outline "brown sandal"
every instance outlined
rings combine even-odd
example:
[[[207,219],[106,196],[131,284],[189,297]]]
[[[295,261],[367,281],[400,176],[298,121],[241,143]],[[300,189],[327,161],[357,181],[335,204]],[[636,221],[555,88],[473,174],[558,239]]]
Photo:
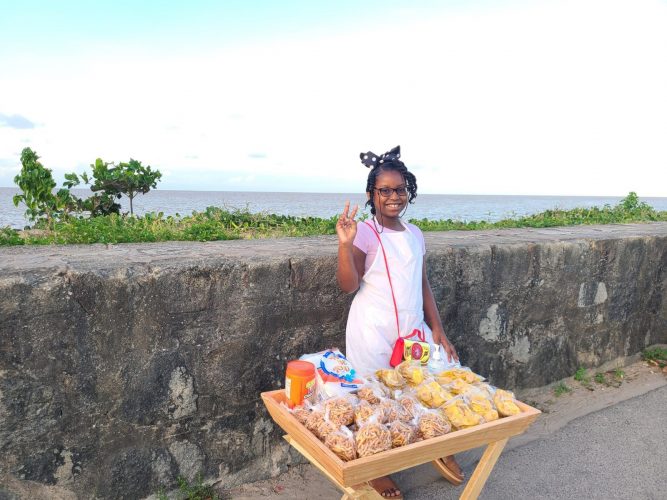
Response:
[[[457,473],[457,469],[460,470],[453,456],[443,457],[432,462],[433,465],[447,481],[456,486],[461,485],[466,477],[462,474]]]

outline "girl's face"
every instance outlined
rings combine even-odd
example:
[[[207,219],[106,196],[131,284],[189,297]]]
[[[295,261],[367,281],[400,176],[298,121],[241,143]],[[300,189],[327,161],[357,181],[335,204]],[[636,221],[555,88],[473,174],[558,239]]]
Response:
[[[407,185],[402,175],[396,171],[391,170],[387,171],[382,171],[377,175],[373,193],[366,193],[369,198],[372,194],[377,216],[381,213],[381,215],[391,218],[397,218],[405,207],[408,201],[408,195],[406,189]],[[391,191],[386,197],[380,190],[385,190],[385,195],[387,189]],[[402,192],[402,195],[397,194]]]

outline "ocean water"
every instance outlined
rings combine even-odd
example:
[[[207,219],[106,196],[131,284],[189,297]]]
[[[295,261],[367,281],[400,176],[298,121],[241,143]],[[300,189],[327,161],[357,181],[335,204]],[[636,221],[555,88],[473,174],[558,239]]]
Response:
[[[247,209],[253,212],[265,212],[283,215],[329,217],[339,214],[347,200],[360,206],[360,212],[365,210],[365,193],[281,193],[257,192],[188,191],[162,190],[158,189],[136,197],[134,201],[134,212],[139,215],[149,212],[162,212],[166,215],[190,215],[193,210],[201,211],[210,206]],[[524,216],[555,208],[569,209],[579,207],[616,205],[623,197],[472,195],[471,195],[419,194],[414,204],[409,205],[405,218],[449,219],[465,221],[482,220],[493,222],[504,218]],[[13,206],[12,197],[19,192],[16,188],[0,188],[0,227],[24,228],[28,223],[24,216],[25,206]],[[667,197],[639,199],[659,210],[667,210]],[[129,202],[124,197],[122,201],[123,211],[129,211]],[[87,196],[86,190],[73,190],[80,196]]]

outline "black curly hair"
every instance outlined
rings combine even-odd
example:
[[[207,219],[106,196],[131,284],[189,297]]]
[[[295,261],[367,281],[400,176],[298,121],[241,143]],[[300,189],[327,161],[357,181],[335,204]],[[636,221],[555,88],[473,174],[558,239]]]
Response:
[[[366,204],[370,209],[372,215],[376,216],[376,210],[373,199],[375,185],[377,177],[381,172],[394,171],[399,172],[405,181],[408,194],[408,203],[412,204],[417,196],[417,184],[415,175],[409,171],[402,161],[395,159],[393,160],[379,164],[370,170],[367,181],[366,191],[370,196]]]

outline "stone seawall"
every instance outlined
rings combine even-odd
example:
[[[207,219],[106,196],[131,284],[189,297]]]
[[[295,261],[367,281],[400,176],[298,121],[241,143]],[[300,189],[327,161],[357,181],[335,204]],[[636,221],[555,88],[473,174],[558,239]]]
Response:
[[[285,361],[330,346],[344,347],[345,320],[351,297],[340,293],[335,282],[336,248],[335,236],[281,240],[8,248],[0,249],[0,496],[17,494],[18,485],[72,492],[78,498],[140,498],[174,485],[176,476],[218,478],[229,486],[279,473],[293,459],[259,401],[259,392],[282,387]],[[426,233],[428,274],[445,327],[465,363],[500,386],[511,388],[540,386],[572,374],[578,366],[591,367],[637,353],[648,345],[667,342],[667,223],[562,228]]]

